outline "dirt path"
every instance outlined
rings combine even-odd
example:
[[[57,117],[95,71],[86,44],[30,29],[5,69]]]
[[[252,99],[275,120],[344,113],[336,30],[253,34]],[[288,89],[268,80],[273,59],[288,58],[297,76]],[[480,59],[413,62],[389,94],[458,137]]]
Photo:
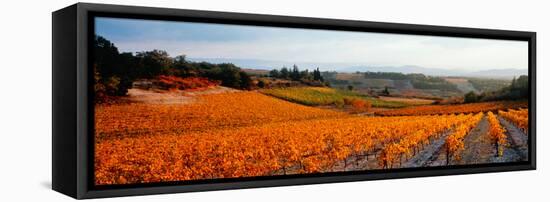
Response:
[[[450,160],[449,165],[459,165],[472,164],[487,163],[492,162],[499,159],[494,159],[495,154],[488,135],[489,127],[489,123],[485,115],[480,121],[475,128],[472,129],[465,139],[465,150],[461,154],[461,159],[457,160],[452,158]],[[423,166],[425,167],[436,166],[443,166],[447,165],[447,160],[445,148],[441,147]]]
[[[491,158],[495,156],[495,151],[490,139],[488,132],[489,132],[489,124],[488,120],[486,116],[484,116],[475,128],[471,130],[464,140],[465,149],[462,153],[460,160],[452,159],[451,164],[454,165],[465,165],[472,164],[489,163],[493,160]]]
[[[488,163],[513,162],[521,161],[522,155],[516,147],[505,146],[503,152],[503,156],[497,156],[496,150],[493,143],[491,141],[489,135],[489,123],[485,115],[480,122],[468,135],[465,139],[465,149],[462,153],[462,159],[450,161],[452,165],[466,165]],[[508,133],[513,135],[507,135],[510,143],[515,146],[516,142],[515,138],[519,142],[521,142],[521,137],[519,137],[520,133],[511,129],[512,132]],[[511,127],[509,123],[506,127]]]
[[[489,128],[487,118],[483,117],[476,127],[470,131],[470,134],[465,139],[465,150],[462,155],[462,159],[458,161],[450,158],[450,165],[457,164],[468,164],[485,161],[491,157],[488,156],[494,155],[489,148],[490,145],[485,134],[487,133]],[[426,149],[421,152],[419,157],[413,157],[413,159],[420,158],[414,162],[409,162],[412,163],[409,167],[422,167],[447,166],[447,158],[444,145],[446,137],[452,133],[452,130],[434,142]]]
[[[514,125],[509,122],[501,117],[498,117],[499,120],[502,126],[505,127],[508,140],[509,146],[505,148],[504,153],[509,153],[514,154],[514,159],[511,160],[516,161],[527,161],[528,153],[528,136],[522,131]]]
[[[164,91],[158,90],[154,90],[132,89],[128,89],[128,96],[123,98],[131,102],[141,103],[156,104],[185,104],[192,103],[195,99],[189,96],[185,96],[181,93],[177,92]]]
[[[130,89],[128,91],[128,96],[123,98],[124,99],[130,102],[140,103],[157,104],[189,104],[194,102],[197,96],[202,95],[222,93],[229,92],[238,92],[239,90],[229,88],[220,86],[216,86],[208,89],[193,91],[171,91],[154,89],[148,90],[136,88]]]
[[[378,150],[378,151],[363,155],[351,155],[346,158],[346,161],[341,161],[336,163],[334,167],[327,171],[333,172],[350,171],[358,171],[367,170],[380,169],[380,166],[378,165],[378,161],[377,157],[381,150]]]
[[[433,141],[428,145],[424,147],[424,149],[408,160],[402,164],[402,167],[408,168],[411,167],[418,167],[437,166],[445,164],[445,150],[444,146],[446,137],[452,133],[452,131],[447,131],[437,139]],[[439,158],[441,155],[443,152],[443,159]]]

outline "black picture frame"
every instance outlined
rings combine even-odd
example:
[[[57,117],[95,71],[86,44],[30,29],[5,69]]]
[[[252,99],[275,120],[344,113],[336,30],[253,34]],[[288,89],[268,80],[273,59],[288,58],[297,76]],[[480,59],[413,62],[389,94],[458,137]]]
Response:
[[[83,3],[78,3],[52,13],[52,76],[52,108],[53,112],[52,133],[52,189],[77,199],[187,192],[281,186],[402,178],[497,172],[527,170],[536,170],[536,32],[530,32],[405,24],[312,18],[190,10]],[[177,182],[134,185],[94,186],[93,181],[93,125],[93,93],[91,59],[93,55],[89,48],[93,38],[93,18],[98,16],[179,21],[205,22],[214,23],[320,29],[425,35],[493,39],[519,40],[528,42],[529,74],[530,97],[529,102],[529,154],[527,162],[419,168],[383,170],[363,172],[353,172],[252,178],[236,179],[225,179],[191,182]]]

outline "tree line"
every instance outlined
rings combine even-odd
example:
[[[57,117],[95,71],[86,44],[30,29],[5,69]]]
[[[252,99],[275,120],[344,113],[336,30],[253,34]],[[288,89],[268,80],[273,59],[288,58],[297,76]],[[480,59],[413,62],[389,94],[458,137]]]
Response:
[[[485,92],[478,94],[472,91],[464,95],[464,102],[467,103],[487,101],[508,100],[514,100],[529,99],[529,79],[527,75],[522,75],[517,78],[514,77],[510,85],[496,91]]]
[[[314,69],[313,72],[309,72],[309,70],[307,69],[300,71],[297,65],[293,65],[292,69],[286,68],[288,67],[283,67],[279,70],[280,69],[274,69],[269,72],[268,76],[270,77],[288,80],[301,81],[316,81],[323,82],[324,80],[319,69],[319,68]]]
[[[215,64],[204,62],[193,62],[186,60],[186,55],[181,55],[174,57],[170,57],[166,51],[160,50],[144,51],[135,53],[120,52],[116,46],[110,41],[101,36],[95,36],[93,46],[93,52],[94,64],[93,62],[95,84],[94,89],[97,96],[122,96],[127,94],[128,89],[132,87],[132,83],[138,79],[153,79],[161,75],[170,75],[182,77],[205,77],[209,79],[220,81],[222,86],[240,89],[250,89],[253,84],[252,80],[249,75],[236,66],[229,63],[219,64]]]

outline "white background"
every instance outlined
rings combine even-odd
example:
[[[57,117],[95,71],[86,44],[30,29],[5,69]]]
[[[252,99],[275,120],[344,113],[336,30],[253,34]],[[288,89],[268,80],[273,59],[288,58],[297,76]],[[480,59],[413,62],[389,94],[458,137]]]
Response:
[[[428,1],[351,1],[339,0],[335,1],[261,0],[184,0],[174,1],[144,0],[140,1],[92,1],[99,3],[114,3],[121,4],[254,13],[376,21],[514,30],[537,31],[538,48],[537,74],[538,98],[538,148],[538,167],[536,171],[515,172],[390,180],[239,190],[102,199],[112,201],[272,201],[340,201],[344,200],[397,201],[525,201],[550,199],[549,147],[547,138],[550,109],[547,104],[550,99],[545,89],[550,87],[550,81],[544,78],[549,76],[550,30],[548,23],[550,6],[543,1],[491,1],[463,0],[450,3],[438,0]],[[0,90],[0,201],[68,201],[70,198],[50,190],[51,182],[51,12],[74,3],[66,0],[46,1],[26,1],[6,0],[1,3],[0,22]]]

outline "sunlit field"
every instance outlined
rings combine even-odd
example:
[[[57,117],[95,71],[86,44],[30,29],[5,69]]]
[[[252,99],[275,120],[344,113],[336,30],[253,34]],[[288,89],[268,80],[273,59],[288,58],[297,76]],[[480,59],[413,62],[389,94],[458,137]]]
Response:
[[[96,184],[118,184],[244,177],[377,169],[399,168],[413,160],[424,161],[430,167],[428,160],[415,158],[422,150],[439,141],[446,152],[441,160],[448,164],[458,163],[465,148],[464,139],[485,115],[481,113],[442,115],[394,117],[366,117],[300,105],[271,97],[257,92],[234,92],[198,96],[192,103],[178,104],[150,104],[138,103],[103,105],[95,107],[96,119],[95,174]]]

